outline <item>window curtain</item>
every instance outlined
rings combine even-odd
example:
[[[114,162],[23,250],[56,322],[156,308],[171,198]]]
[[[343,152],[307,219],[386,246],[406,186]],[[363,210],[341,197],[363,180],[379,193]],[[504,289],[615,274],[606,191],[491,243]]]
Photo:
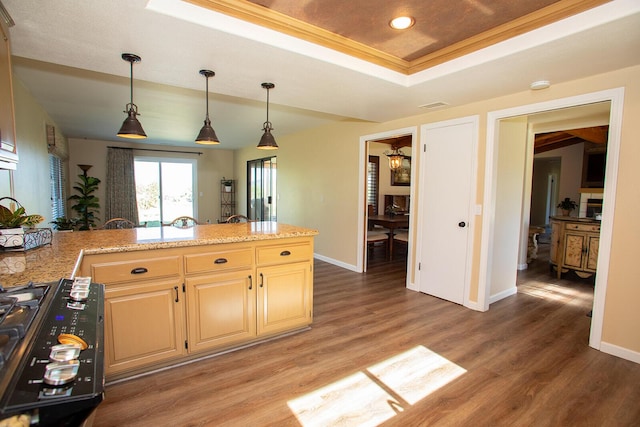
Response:
[[[105,221],[114,218],[125,218],[138,225],[138,212],[136,196],[134,169],[134,158],[132,149],[127,149],[108,147],[106,195],[105,208]]]

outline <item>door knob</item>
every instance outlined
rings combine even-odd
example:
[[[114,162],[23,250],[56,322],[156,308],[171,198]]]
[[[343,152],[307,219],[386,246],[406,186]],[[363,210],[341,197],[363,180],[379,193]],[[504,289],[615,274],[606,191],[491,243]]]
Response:
[[[467,224],[463,221],[462,221],[458,223],[458,225],[460,228],[464,228],[466,225]]]

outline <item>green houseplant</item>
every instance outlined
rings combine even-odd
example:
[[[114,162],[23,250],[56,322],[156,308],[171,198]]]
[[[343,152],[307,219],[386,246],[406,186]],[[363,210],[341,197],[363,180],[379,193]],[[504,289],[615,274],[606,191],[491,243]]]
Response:
[[[6,198],[17,204],[17,208],[9,207],[0,205],[0,247],[7,250],[24,250],[25,246],[25,228],[29,229],[33,227],[44,220],[43,216],[37,214],[29,215],[26,213],[25,208],[19,205],[15,199]]]
[[[78,215],[79,230],[88,230],[95,226],[95,222],[97,218],[95,214],[99,212],[99,198],[93,194],[97,190],[100,183],[100,179],[83,174],[79,175],[80,181],[72,188],[80,194],[73,195],[68,198],[76,203],[70,207],[79,214]]]
[[[577,205],[577,203],[569,198],[570,197],[566,197],[565,199],[560,202],[557,206],[557,207],[561,209],[564,216],[569,216],[571,212],[572,211],[576,209]]]
[[[30,228],[43,221],[44,219],[41,215],[35,214],[31,215],[27,215],[24,207],[19,207],[12,211],[10,208],[0,205],[0,229],[11,229],[25,227]]]
[[[74,230],[78,222],[78,218],[69,218],[62,216],[64,217],[59,217],[55,220],[51,222],[56,230],[61,231],[70,231]]]

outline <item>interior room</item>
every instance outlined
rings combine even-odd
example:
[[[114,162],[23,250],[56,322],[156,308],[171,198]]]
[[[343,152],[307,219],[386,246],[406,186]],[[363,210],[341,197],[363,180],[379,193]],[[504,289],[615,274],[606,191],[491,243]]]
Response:
[[[414,425],[636,425],[640,417],[640,301],[634,248],[640,236],[639,211],[640,107],[640,4],[635,0],[571,0],[451,2],[400,1],[122,0],[103,2],[0,0],[0,360],[0,420],[38,426],[274,425],[309,426]]]

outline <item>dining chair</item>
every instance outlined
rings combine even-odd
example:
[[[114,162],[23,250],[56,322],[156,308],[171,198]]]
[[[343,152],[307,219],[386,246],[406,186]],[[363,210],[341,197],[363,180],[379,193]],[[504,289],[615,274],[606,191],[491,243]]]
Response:
[[[195,218],[188,216],[181,216],[176,218],[169,223],[169,226],[171,226],[179,228],[189,228],[199,224],[197,220]]]
[[[226,222],[229,223],[251,222],[252,222],[247,216],[239,214],[237,214],[231,216],[227,218]]]
[[[405,231],[404,229],[399,229],[394,233],[393,238],[393,242],[390,243],[396,245],[396,242],[400,244],[404,249],[408,249],[408,245],[409,235],[408,230]]]
[[[136,227],[135,223],[125,218],[118,217],[114,218],[108,220],[101,226],[97,229],[130,229]]]
[[[383,231],[379,231],[371,230],[367,232],[367,248],[371,253],[375,248],[376,244],[383,244],[385,251],[385,257],[388,249],[389,239],[389,235]]]

